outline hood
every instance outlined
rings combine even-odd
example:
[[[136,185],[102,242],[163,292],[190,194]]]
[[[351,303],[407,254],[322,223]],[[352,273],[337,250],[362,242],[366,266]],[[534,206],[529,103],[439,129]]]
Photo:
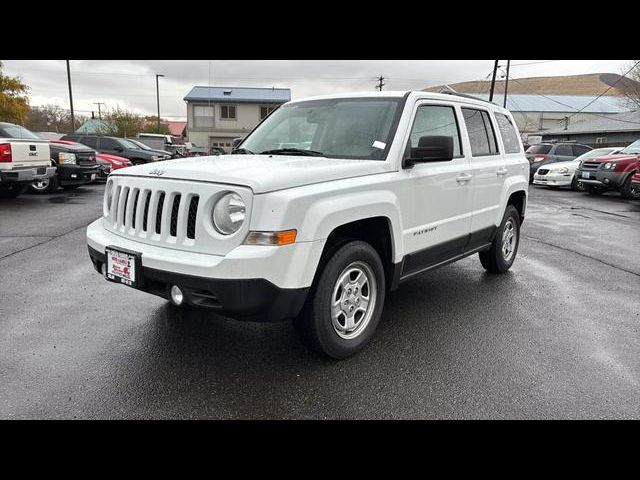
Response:
[[[321,157],[271,155],[220,155],[192,157],[130,167],[120,174],[130,176],[145,176],[165,178],[181,179],[247,186],[255,193],[261,193],[336,180],[383,173],[391,171],[390,162],[370,160],[358,160],[332,159]]]
[[[605,156],[590,158],[583,161],[587,162],[600,163],[625,161],[632,160],[636,160],[640,157],[636,154],[614,154]]]
[[[89,147],[79,143],[75,144],[60,143],[54,142],[50,142],[50,147],[51,151],[72,152],[70,153],[83,152],[89,152],[93,153],[95,151]]]
[[[577,168],[580,162],[581,161],[571,160],[573,161],[557,162],[556,162],[549,164],[544,165],[544,168],[546,168],[550,170],[554,170],[559,169],[564,167],[571,168]]]

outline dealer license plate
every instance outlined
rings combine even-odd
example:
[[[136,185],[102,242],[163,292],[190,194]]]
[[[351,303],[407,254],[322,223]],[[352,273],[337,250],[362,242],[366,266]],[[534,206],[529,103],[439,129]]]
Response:
[[[590,177],[590,173],[586,172],[582,172],[582,178],[589,179]]]
[[[133,287],[137,286],[136,276],[138,272],[138,268],[140,264],[138,254],[125,252],[108,248],[105,250],[107,261],[106,275],[108,280],[127,285]]]

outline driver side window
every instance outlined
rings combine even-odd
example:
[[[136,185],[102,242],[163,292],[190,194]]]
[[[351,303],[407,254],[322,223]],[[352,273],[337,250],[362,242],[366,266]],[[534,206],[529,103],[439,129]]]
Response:
[[[414,148],[418,147],[420,137],[425,136],[449,136],[453,137],[453,157],[460,157],[462,151],[458,124],[454,108],[450,106],[432,105],[424,105],[418,107],[413,126],[411,131],[409,143],[410,148]]]

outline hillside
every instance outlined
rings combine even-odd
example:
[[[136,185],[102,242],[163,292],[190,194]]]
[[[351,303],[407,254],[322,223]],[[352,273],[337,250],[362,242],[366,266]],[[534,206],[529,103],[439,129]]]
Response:
[[[598,73],[594,74],[548,77],[536,77],[516,79],[510,79],[508,90],[510,94],[529,94],[534,93],[546,95],[578,95],[595,96],[600,94],[620,79],[621,75],[610,73]],[[460,93],[489,93],[491,81],[473,81],[451,84],[447,85]],[[640,83],[625,78],[606,93],[607,96],[624,96],[624,92],[619,87],[633,83],[636,90],[640,91]],[[504,94],[504,80],[496,81],[495,94]],[[424,91],[438,92],[444,87],[442,85],[425,88]]]

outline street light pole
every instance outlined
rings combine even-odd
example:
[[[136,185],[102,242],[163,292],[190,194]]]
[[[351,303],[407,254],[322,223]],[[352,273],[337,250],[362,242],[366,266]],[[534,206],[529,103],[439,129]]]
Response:
[[[157,133],[160,133],[160,113],[159,94],[159,80],[158,82],[159,77],[164,77],[164,75],[160,74],[156,74],[156,79],[157,99]]]
[[[505,87],[504,94],[504,99],[503,108],[506,108],[507,102],[507,96],[509,79],[510,61],[511,60],[507,60],[506,75]]]

